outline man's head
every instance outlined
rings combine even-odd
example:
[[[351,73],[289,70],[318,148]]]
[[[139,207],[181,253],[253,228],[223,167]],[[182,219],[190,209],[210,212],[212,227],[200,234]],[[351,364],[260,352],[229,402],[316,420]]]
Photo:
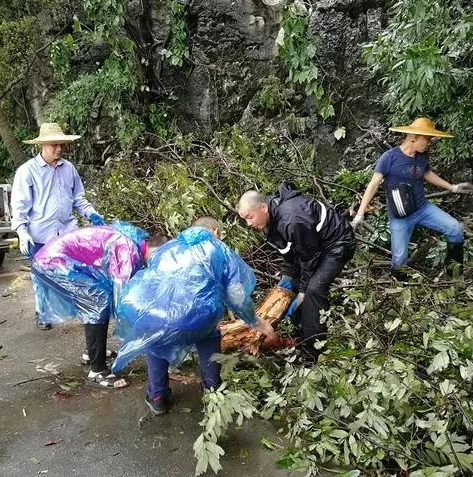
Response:
[[[219,222],[215,219],[212,217],[208,216],[204,216],[199,218],[194,221],[193,226],[198,226],[207,228],[213,235],[215,238],[220,239],[221,231],[221,226]]]
[[[51,164],[60,160],[66,149],[66,143],[57,143],[55,144],[42,144],[41,155],[45,161],[49,164]]]
[[[154,251],[159,247],[164,244],[168,241],[168,238],[164,236],[160,235],[153,235],[148,238],[145,242],[146,243],[145,250],[143,254],[143,258],[145,262],[146,263]]]
[[[416,153],[424,153],[428,151],[433,138],[432,136],[412,134],[407,134],[404,142],[409,144],[411,150]]]
[[[245,220],[248,226],[260,230],[266,228],[269,224],[270,215],[269,214],[269,206],[266,197],[262,194],[254,190],[251,190],[244,193],[241,197],[236,208],[240,217]]]
[[[60,125],[56,123],[42,123],[38,137],[30,140],[22,141],[28,144],[38,144],[42,146],[41,155],[46,162],[50,164],[59,160],[66,149],[66,145],[75,141],[82,136],[76,135],[68,135],[64,133]]]
[[[427,151],[430,145],[432,138],[436,137],[441,138],[450,138],[454,137],[453,135],[437,129],[431,119],[424,117],[415,119],[409,126],[398,126],[389,128],[390,131],[399,132],[406,134],[406,137],[403,144],[408,145],[411,151],[417,153],[422,153]]]

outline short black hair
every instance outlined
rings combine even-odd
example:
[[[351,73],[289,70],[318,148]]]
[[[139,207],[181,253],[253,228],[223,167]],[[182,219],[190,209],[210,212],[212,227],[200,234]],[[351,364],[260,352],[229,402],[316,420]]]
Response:
[[[164,244],[169,240],[167,236],[157,234],[151,236],[146,240],[147,246],[152,247],[158,247]]]
[[[193,226],[199,226],[204,227],[212,231],[217,229],[221,229],[221,225],[220,224],[217,220],[212,217],[208,216],[204,216],[199,218],[194,221]]]

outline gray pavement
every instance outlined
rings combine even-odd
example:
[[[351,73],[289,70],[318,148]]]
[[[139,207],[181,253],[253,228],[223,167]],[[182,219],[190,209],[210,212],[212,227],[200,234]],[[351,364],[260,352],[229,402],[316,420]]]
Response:
[[[200,431],[199,422],[202,417],[199,388],[195,378],[191,383],[177,382],[172,383],[174,396],[170,414],[162,417],[152,417],[143,403],[146,384],[146,375],[143,361],[137,361],[125,371],[131,387],[121,390],[103,390],[83,385],[87,369],[79,364],[84,339],[81,325],[76,323],[53,327],[52,331],[40,332],[34,325],[34,305],[29,273],[20,270],[20,265],[25,264],[17,254],[9,253],[0,272],[0,405],[0,477],[48,476],[126,476],[193,477],[195,468],[192,446]],[[276,470],[274,463],[277,455],[262,448],[259,442],[262,435],[282,444],[271,423],[253,419],[240,429],[232,429],[221,443],[227,454],[220,460],[224,468],[219,475],[229,477],[293,476],[298,474]]]

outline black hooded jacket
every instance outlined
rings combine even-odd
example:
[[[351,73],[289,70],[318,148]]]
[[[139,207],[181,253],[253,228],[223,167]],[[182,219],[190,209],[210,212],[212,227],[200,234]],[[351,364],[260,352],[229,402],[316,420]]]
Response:
[[[279,191],[269,199],[269,211],[270,217],[267,235],[267,240],[277,248],[283,254],[284,260],[283,274],[296,278],[300,272],[299,292],[305,292],[309,281],[317,267],[320,257],[331,252],[335,255],[339,254],[341,259],[347,247],[354,247],[355,239],[353,230],[349,222],[334,209],[313,198],[295,190],[289,182],[283,181],[279,187]]]

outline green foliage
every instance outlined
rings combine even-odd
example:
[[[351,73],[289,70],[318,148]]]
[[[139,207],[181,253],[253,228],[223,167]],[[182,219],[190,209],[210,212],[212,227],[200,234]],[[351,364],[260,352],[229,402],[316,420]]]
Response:
[[[272,114],[276,114],[289,108],[291,105],[290,101],[294,95],[294,89],[283,84],[280,79],[274,76],[270,76],[260,80],[261,88],[256,96],[256,106],[262,110]]]
[[[303,141],[295,142],[290,142],[278,136],[275,131],[265,130],[245,130],[238,126],[233,126],[222,130],[215,134],[218,141],[218,147],[224,154],[232,168],[236,172],[245,180],[247,189],[257,186],[264,193],[273,193],[282,179],[290,179],[302,190],[311,192],[312,176],[316,172],[313,163],[313,149],[311,145]]]
[[[93,22],[95,35],[99,38],[104,39],[114,44],[118,43],[120,41],[119,37],[125,22],[125,13],[127,1],[125,0],[84,0],[83,4],[85,12],[89,20]]]
[[[149,120],[152,126],[152,132],[160,139],[165,142],[175,139],[180,133],[175,120],[172,116],[170,106],[153,104],[149,107]]]
[[[473,329],[471,322],[473,290],[459,283],[431,289],[419,275],[412,274],[410,287],[383,289],[370,278],[357,277],[359,286],[350,289],[337,299],[338,304],[323,316],[331,328],[326,350],[321,356],[317,366],[305,367],[295,363],[297,349],[281,351],[266,361],[257,361],[253,368],[255,377],[251,379],[252,360],[245,360],[243,367],[246,373],[243,380],[238,362],[227,357],[224,367],[230,364],[230,372],[226,374],[226,389],[244,393],[249,390],[258,401],[253,403],[262,418],[276,420],[290,443],[277,462],[279,467],[303,470],[306,476],[318,475],[319,467],[330,467],[335,474],[349,476],[393,475],[402,470],[410,475],[442,475],[452,477],[462,471],[466,474],[473,472],[472,436],[473,430],[473,400],[471,396],[473,377]],[[255,389],[256,381],[264,384]]]
[[[68,34],[57,40],[51,45],[50,54],[50,62],[55,75],[64,83],[69,79],[70,65],[72,57],[78,50],[78,46],[71,34]]]
[[[145,125],[141,120],[139,116],[130,112],[131,111],[123,110],[118,118],[116,130],[116,137],[121,149],[124,151],[131,150],[141,136],[145,131]]]
[[[315,59],[317,49],[315,39],[308,36],[308,11],[302,2],[296,1],[290,3],[285,7],[281,27],[284,33],[282,37],[278,37],[279,55],[282,59],[288,71],[288,81],[301,86],[307,96],[313,97],[317,101],[319,114],[324,119],[335,115],[334,109],[321,83],[320,72]]]
[[[104,108],[108,115],[116,121],[116,130],[117,138],[121,146],[125,150],[134,144],[139,135],[143,132],[144,126],[138,117],[125,108],[126,98],[130,98],[136,90],[138,83],[135,64],[131,58],[110,57],[96,73],[90,73],[82,74],[60,91],[50,108],[49,115],[53,120],[68,124],[75,131],[80,134],[85,134],[88,130],[89,123],[92,117],[97,117],[99,108]]]
[[[40,27],[38,24],[38,14],[42,11],[47,14],[61,8],[56,0],[8,0],[0,3],[0,89],[2,89],[11,81],[22,77],[28,64],[32,60],[35,49],[39,47],[37,43],[40,39]]]
[[[35,34],[34,36],[36,18],[33,16],[25,16],[25,17],[8,21],[2,21],[0,24],[0,87],[2,88],[6,86],[8,82],[16,79],[26,67],[32,56],[34,51],[35,41]]]
[[[167,48],[163,48],[161,52],[162,56],[169,61],[170,64],[174,66],[182,66],[185,59],[189,58],[189,48],[187,44],[187,28],[185,20],[186,15],[185,6],[178,0],[171,0],[170,5],[171,18],[170,33],[170,39]]]
[[[223,222],[228,210],[210,194],[207,185],[190,176],[189,168],[183,163],[160,162],[146,172],[135,169],[127,162],[121,161],[112,165],[101,181],[95,180],[93,187],[89,188],[89,192],[96,206],[109,220],[118,218],[132,222],[147,230],[164,233],[172,237],[191,225],[194,220],[203,215],[210,215]],[[248,253],[250,249],[258,243],[258,239],[254,232],[245,227],[234,216],[226,219],[222,232],[226,242],[242,254]],[[218,168],[209,162],[199,162],[198,158],[193,158],[194,165],[199,168],[201,174],[211,180],[218,172]],[[235,195],[233,201],[238,200]],[[229,208],[232,203],[228,201]]]
[[[435,119],[439,125],[453,131],[456,136],[454,140],[443,141],[438,144],[439,153],[444,160],[463,159],[471,157],[473,151],[470,139],[473,116],[473,7],[462,0],[405,0],[396,2],[392,5],[390,22],[377,41],[366,48],[364,55],[370,68],[380,80],[385,91],[384,102],[392,123],[404,124],[419,116],[429,116]]]
[[[294,325],[290,319],[284,319],[279,322],[277,326],[277,331],[278,335],[284,338],[293,336],[293,331],[294,333],[295,329]]]
[[[343,168],[337,172],[333,180],[337,187],[331,187],[330,196],[333,203],[338,204],[340,203],[348,207],[354,200],[357,194],[362,194],[370,180],[373,173],[368,169],[359,171],[355,171]]]
[[[444,240],[437,240],[434,246],[430,248],[426,258],[426,263],[434,268],[438,268],[442,266],[445,260],[447,244]],[[473,243],[467,238],[464,242],[464,258],[465,262],[473,262]]]
[[[215,210],[204,209],[204,205],[208,200],[208,194],[204,186],[194,181],[190,178],[187,170],[182,164],[162,163],[157,164],[153,174],[146,177],[141,177],[135,174],[130,166],[121,161],[111,169],[107,175],[106,182],[98,186],[96,190],[97,195],[102,194],[98,199],[104,213],[107,217],[118,218],[134,222],[146,229],[156,229],[163,230],[170,235],[175,235],[180,231],[189,226],[200,215],[212,214],[216,216],[221,216],[221,211],[217,206]]]
[[[372,230],[365,232],[366,238],[373,242],[378,244],[382,246],[389,246],[390,242],[390,238],[389,221],[387,212],[386,208],[382,208],[376,212],[369,215],[367,222],[371,226]]]
[[[54,42],[50,50],[50,61],[56,76],[62,82],[62,87],[51,105],[48,114],[52,120],[68,124],[70,128],[86,137],[98,117],[108,117],[119,148],[123,151],[127,151],[139,141],[146,128],[142,118],[135,113],[132,106],[140,83],[140,73],[134,43],[124,32],[126,0],[84,0],[83,6],[88,22],[85,26],[74,16],[73,33],[68,33]],[[109,47],[109,55],[102,64],[95,65],[97,70],[79,74],[71,71],[71,60],[80,50],[92,44],[105,42]]]
[[[195,456],[197,460],[197,464],[195,474],[197,476],[206,472],[209,466],[216,473],[222,468],[219,461],[220,456],[224,455],[224,451],[217,443],[218,439],[225,433],[229,426],[235,420],[236,425],[241,426],[245,418],[251,418],[256,410],[254,405],[255,401],[254,397],[249,393],[245,391],[236,392],[226,389],[226,385],[222,384],[216,391],[206,391],[203,396],[204,410],[204,418],[200,424],[204,429],[193,445]]]
[[[0,140],[0,183],[6,183],[10,182],[13,178],[14,173],[15,169],[14,165],[9,153],[4,144],[2,140]]]

